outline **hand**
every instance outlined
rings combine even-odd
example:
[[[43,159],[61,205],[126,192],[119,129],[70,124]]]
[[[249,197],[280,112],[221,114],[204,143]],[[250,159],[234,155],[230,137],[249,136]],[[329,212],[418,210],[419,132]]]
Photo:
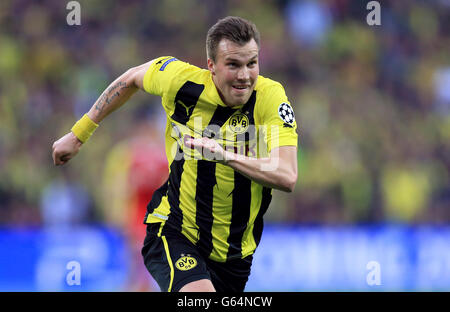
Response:
[[[71,132],[68,133],[59,139],[60,140],[55,141],[52,147],[52,155],[54,163],[56,166],[65,164],[67,162],[77,154],[82,144],[82,142]]]
[[[221,163],[226,164],[230,157],[229,153],[222,148],[222,146],[213,139],[208,138],[204,137],[202,138],[194,139],[190,139],[186,140],[186,144],[188,147],[197,149],[204,158],[208,160],[215,160]]]

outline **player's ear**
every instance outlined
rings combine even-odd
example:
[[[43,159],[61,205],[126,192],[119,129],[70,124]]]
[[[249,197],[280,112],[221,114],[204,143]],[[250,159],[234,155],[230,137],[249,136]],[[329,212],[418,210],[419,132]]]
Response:
[[[213,60],[210,58],[208,58],[207,61],[208,68],[213,76],[214,74],[215,76],[215,69]]]

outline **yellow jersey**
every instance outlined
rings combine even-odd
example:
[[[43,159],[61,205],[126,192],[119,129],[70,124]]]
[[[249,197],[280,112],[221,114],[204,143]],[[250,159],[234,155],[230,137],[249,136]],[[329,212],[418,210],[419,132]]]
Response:
[[[169,167],[169,177],[166,183],[156,191],[148,205],[144,223],[161,222],[160,235],[167,229],[179,231],[198,247],[203,255],[215,261],[222,262],[233,259],[246,257],[253,254],[261,238],[263,227],[263,216],[267,209],[271,200],[271,189],[254,182],[228,166],[203,158],[184,144],[186,138],[210,137],[218,141],[223,147],[236,153],[255,158],[267,156],[273,148],[286,145],[297,146],[297,126],[292,108],[281,84],[259,75],[254,90],[247,104],[231,108],[224,104],[212,79],[210,71],[187,63],[170,56],[155,59],[146,73],[143,84],[146,92],[162,97],[162,104],[167,116],[167,124],[165,132],[165,146]]]

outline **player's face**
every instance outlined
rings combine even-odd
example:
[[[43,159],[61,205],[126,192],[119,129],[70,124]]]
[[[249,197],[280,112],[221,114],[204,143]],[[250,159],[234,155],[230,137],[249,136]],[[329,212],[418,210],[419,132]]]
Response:
[[[258,51],[258,46],[254,39],[242,46],[226,39],[222,39],[217,47],[216,58],[215,62],[208,58],[208,67],[212,74],[213,80],[224,103],[229,107],[245,104],[249,99],[253,91],[259,74]]]

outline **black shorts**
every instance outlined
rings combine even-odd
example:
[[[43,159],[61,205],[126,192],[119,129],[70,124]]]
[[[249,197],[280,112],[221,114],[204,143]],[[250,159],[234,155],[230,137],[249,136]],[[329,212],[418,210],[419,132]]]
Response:
[[[177,292],[185,285],[191,282],[203,279],[209,279],[214,286],[217,292],[243,292],[249,276],[252,262],[252,255],[245,258],[228,261],[224,263],[214,261],[200,254],[196,246],[189,241],[184,235],[178,232],[170,230],[165,227],[161,235],[160,228],[161,223],[151,223],[147,225],[147,232],[142,250],[145,265],[152,276],[156,281],[162,291]]]

